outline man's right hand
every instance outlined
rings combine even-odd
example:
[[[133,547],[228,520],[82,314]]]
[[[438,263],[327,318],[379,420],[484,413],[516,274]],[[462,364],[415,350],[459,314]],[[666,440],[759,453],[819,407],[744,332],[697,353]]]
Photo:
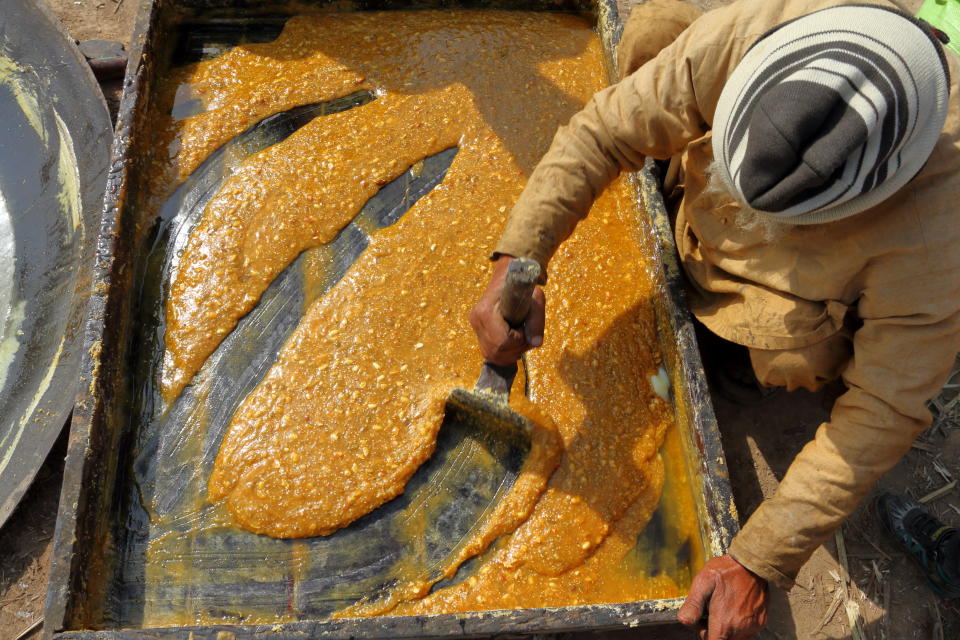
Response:
[[[747,569],[729,554],[709,560],[693,579],[688,596],[678,612],[678,619],[682,624],[697,630],[701,640],[747,640],[754,637],[766,624],[768,586],[766,581]]]
[[[534,291],[529,312],[523,326],[519,328],[510,327],[501,315],[498,304],[509,264],[515,256],[501,255],[494,264],[493,276],[484,294],[469,314],[469,320],[478,338],[480,349],[484,359],[494,364],[505,366],[515,364],[524,352],[542,344],[545,320],[545,296],[541,287],[537,286]]]

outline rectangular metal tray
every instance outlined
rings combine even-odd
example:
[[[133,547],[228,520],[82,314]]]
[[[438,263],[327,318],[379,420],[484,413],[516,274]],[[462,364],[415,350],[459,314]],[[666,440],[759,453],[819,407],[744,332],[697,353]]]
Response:
[[[110,613],[112,570],[124,557],[117,519],[127,495],[122,485],[128,466],[132,369],[136,358],[134,307],[139,246],[151,225],[136,202],[136,182],[139,170],[137,146],[148,126],[145,115],[157,80],[190,39],[182,37],[185,24],[216,28],[216,24],[261,23],[302,11],[462,8],[568,11],[591,15],[605,50],[608,75],[616,77],[615,49],[623,26],[616,0],[418,0],[410,3],[393,0],[312,0],[289,7],[266,5],[254,0],[143,0],[135,30],[118,120],[98,242],[95,281],[85,333],[86,348],[82,388],[74,413],[56,530],[45,616],[47,638],[221,638],[268,636],[283,638],[417,638],[608,629],[674,621],[681,599],[656,600],[628,603],[416,616],[397,616],[336,620],[311,620],[263,625],[217,625],[162,628],[118,628]],[[738,526],[724,458],[683,289],[670,221],[661,196],[654,166],[649,167],[631,178],[648,219],[641,221],[656,266],[651,274],[658,286],[655,302],[662,353],[671,380],[683,468],[667,471],[686,475],[698,519],[699,535],[697,554],[707,557],[723,554]]]

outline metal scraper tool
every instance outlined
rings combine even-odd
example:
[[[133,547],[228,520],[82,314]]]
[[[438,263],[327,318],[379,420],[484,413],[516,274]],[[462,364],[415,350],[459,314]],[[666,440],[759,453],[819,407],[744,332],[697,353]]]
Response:
[[[495,437],[504,438],[509,442],[522,443],[527,449],[534,426],[529,419],[510,409],[508,404],[509,396],[518,368],[516,363],[506,366],[485,362],[473,391],[460,388],[453,389],[447,399],[443,428],[448,428],[454,423],[467,425],[489,432]],[[505,321],[513,328],[521,328],[529,311],[532,293],[541,272],[539,264],[530,258],[516,258],[509,265],[498,308]]]

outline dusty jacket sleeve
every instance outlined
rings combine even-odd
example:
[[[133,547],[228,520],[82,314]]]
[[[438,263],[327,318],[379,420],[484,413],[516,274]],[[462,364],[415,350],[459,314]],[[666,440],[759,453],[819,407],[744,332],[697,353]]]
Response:
[[[509,217],[495,252],[534,258],[544,267],[561,242],[571,234],[578,221],[584,217],[595,199],[621,170],[635,170],[641,166],[645,157],[668,158],[678,153],[691,141],[705,132],[716,101],[726,77],[733,46],[729,30],[722,25],[730,20],[727,12],[719,11],[702,17],[656,57],[619,83],[596,94],[582,111],[573,116],[567,125],[559,129],[548,152],[539,163]],[[709,72],[698,73],[706,50],[714,56]]]
[[[788,469],[774,496],[760,505],[731,544],[730,553],[747,568],[785,588],[790,588],[801,566],[857,506],[878,477],[893,467],[908,450],[914,438],[932,422],[926,403],[937,394],[944,383],[960,345],[960,315],[954,302],[960,295],[957,270],[950,273],[929,273],[924,277],[866,291],[857,308],[864,325],[854,334],[854,357],[843,376],[849,390],[836,401],[830,421],[820,426],[813,441],[807,444]]]

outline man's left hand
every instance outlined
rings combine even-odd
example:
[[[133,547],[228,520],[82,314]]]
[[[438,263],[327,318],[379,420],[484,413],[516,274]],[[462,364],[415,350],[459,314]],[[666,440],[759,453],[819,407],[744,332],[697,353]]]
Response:
[[[693,579],[689,594],[678,613],[678,620],[686,626],[698,629],[700,640],[748,640],[765,627],[767,620],[767,582],[747,569],[728,554],[709,560]]]

